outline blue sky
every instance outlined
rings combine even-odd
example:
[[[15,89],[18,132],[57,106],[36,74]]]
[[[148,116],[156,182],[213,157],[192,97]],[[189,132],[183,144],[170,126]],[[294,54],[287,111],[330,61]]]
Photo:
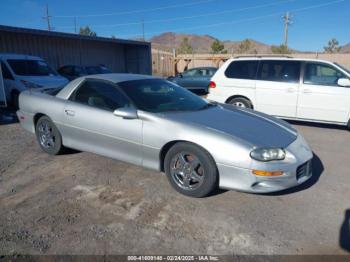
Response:
[[[289,47],[300,50],[322,51],[328,40],[334,37],[342,44],[350,43],[350,0],[191,0],[147,0],[130,0],[126,1],[110,0],[1,0],[0,19],[0,24],[7,25],[43,29],[47,29],[47,24],[43,18],[46,2],[52,17],[52,25],[56,31],[74,32],[74,16],[76,16],[78,27],[88,25],[101,36],[109,36],[114,35],[120,38],[132,38],[139,37],[142,33],[142,20],[144,21],[145,35],[147,39],[160,33],[170,31],[182,33],[209,34],[221,40],[240,40],[249,38],[269,44],[279,45],[283,40],[283,23],[282,16],[284,12],[289,11],[293,14],[293,23],[290,27],[289,34]]]

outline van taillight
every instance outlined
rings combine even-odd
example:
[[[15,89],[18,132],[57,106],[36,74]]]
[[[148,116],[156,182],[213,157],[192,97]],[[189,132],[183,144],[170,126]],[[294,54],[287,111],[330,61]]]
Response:
[[[214,81],[210,81],[209,86],[209,88],[216,88],[216,83]]]

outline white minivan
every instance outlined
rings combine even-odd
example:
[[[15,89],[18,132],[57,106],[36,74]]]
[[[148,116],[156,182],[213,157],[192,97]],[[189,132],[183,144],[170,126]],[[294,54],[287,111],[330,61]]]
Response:
[[[209,91],[208,99],[237,106],[249,108],[282,118],[316,122],[330,123],[350,126],[350,71],[339,64],[321,60],[284,57],[238,57],[230,59],[223,64],[211,79]]]
[[[7,102],[11,103],[14,107],[18,107],[18,101],[19,93],[27,89],[36,88],[56,88],[65,85],[68,81],[67,79],[61,76],[49,66],[47,62],[38,57],[26,55],[14,54],[0,54],[1,71],[2,73],[5,94]]]

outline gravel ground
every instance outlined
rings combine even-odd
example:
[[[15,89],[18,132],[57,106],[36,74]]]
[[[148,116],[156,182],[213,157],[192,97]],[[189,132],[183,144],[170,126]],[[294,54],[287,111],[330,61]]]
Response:
[[[42,152],[36,142],[34,136],[22,130],[18,124],[0,125],[0,254],[195,254],[348,254],[350,247],[349,223],[350,217],[350,156],[350,133],[340,127],[294,124],[297,129],[304,135],[315,152],[314,171],[315,175],[311,181],[304,185],[284,192],[267,195],[258,195],[229,191],[221,191],[213,196],[202,199],[188,198],[177,193],[171,188],[163,174],[144,169],[118,161],[83,152],[74,152],[65,155],[52,157]]]

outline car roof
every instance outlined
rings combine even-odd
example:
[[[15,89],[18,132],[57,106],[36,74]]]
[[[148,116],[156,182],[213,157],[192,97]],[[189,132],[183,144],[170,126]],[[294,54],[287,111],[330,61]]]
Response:
[[[24,54],[5,53],[0,53],[0,58],[3,59],[19,59],[23,60],[21,59],[28,60],[43,60],[42,58],[35,56],[28,55]]]
[[[236,57],[231,58],[227,61],[242,60],[272,60],[291,61],[301,61],[320,62],[329,63],[333,64],[334,63],[330,61],[313,58],[292,57],[288,56],[238,56]]]
[[[64,99],[68,99],[69,96],[74,89],[78,86],[86,79],[97,79],[109,81],[114,83],[118,83],[126,81],[140,80],[151,79],[160,79],[162,78],[152,76],[150,75],[134,74],[122,73],[107,73],[109,74],[104,74],[88,75],[76,78],[76,79],[68,83],[56,96]]]
[[[116,83],[127,81],[138,80],[149,79],[153,79],[157,78],[150,75],[135,74],[121,73],[108,73],[106,74],[100,74],[92,75],[82,76],[82,78],[89,79],[98,79],[110,81]]]

